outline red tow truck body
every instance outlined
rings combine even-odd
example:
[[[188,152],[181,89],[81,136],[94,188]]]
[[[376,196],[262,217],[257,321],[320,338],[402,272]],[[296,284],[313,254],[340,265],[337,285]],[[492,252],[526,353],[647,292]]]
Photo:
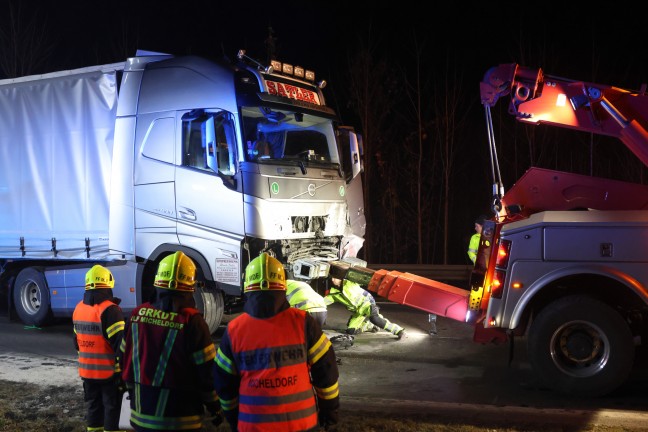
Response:
[[[494,183],[493,216],[484,224],[478,255],[467,290],[410,274],[381,270],[366,275],[361,269],[350,268],[351,277],[366,284],[369,290],[392,301],[474,325],[474,340],[481,343],[502,342],[525,335],[531,367],[548,387],[563,393],[590,396],[604,395],[618,388],[628,379],[639,351],[648,346],[648,186],[578,174],[531,167],[505,194],[501,183]],[[554,126],[618,138],[647,166],[648,162],[648,100],[644,88],[637,92],[606,85],[546,76],[541,69],[504,64],[488,70],[480,86],[482,103],[485,108],[492,155],[496,154],[490,109],[503,97],[509,97],[508,112],[523,124]],[[499,170],[495,156],[493,168]]]

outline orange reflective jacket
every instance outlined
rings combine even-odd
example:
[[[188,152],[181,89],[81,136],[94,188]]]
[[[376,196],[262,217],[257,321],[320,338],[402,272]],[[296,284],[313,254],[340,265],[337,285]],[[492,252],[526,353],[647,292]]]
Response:
[[[315,394],[310,378],[308,363],[308,351],[305,332],[305,312],[291,307],[270,318],[258,319],[246,314],[241,315],[228,324],[228,331],[232,346],[235,365],[240,375],[238,431],[242,432],[263,430],[280,432],[309,430],[317,426],[318,421]]]
[[[97,305],[88,305],[81,301],[76,307],[73,314],[73,319],[74,329],[79,347],[78,356],[78,367],[80,377],[92,379],[107,379],[112,377],[116,371],[116,364],[115,353],[108,341],[104,336],[102,327],[101,318],[102,313],[109,307],[115,305],[112,301],[106,300]]]

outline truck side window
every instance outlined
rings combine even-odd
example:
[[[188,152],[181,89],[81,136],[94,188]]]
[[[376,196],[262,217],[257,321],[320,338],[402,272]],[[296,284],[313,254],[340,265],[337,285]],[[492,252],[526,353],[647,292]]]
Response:
[[[207,118],[203,110],[193,110],[182,116],[182,144],[183,148],[182,157],[182,165],[196,168],[204,170],[208,168],[206,162],[205,154],[204,123]]]
[[[216,153],[217,170],[224,175],[233,175],[235,171],[235,166],[234,162],[235,158],[235,138],[234,127],[231,116],[227,112],[222,112],[214,117],[214,121],[216,144]]]
[[[150,158],[169,163],[174,163],[174,135],[175,119],[171,117],[155,119],[151,124],[142,144],[142,155]]]
[[[224,175],[234,175],[235,140],[234,127],[229,114],[225,112],[211,113],[200,110],[193,110],[182,116],[182,132],[183,154],[182,165],[208,171],[218,172]]]

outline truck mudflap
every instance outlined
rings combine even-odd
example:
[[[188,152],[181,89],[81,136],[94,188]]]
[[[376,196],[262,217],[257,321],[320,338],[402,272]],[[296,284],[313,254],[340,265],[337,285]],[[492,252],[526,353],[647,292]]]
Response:
[[[391,301],[455,320],[465,322],[468,310],[469,291],[430,279],[412,274],[395,271],[377,270],[370,279],[367,289]]]
[[[497,345],[505,343],[510,339],[505,329],[492,327],[488,328],[484,327],[484,317],[475,323],[475,328],[473,336],[473,341],[477,343],[486,344],[495,344]]]

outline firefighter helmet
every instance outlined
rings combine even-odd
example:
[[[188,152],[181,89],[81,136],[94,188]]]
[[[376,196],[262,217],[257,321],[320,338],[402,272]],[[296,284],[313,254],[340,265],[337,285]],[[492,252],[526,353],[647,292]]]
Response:
[[[112,289],[114,286],[114,279],[112,273],[106,268],[100,265],[95,265],[85,274],[85,290],[103,289],[104,288]]]
[[[169,255],[160,261],[154,283],[155,287],[186,292],[194,292],[196,267],[192,259],[179,250],[173,254]]]
[[[248,265],[245,272],[244,292],[248,292],[274,290],[279,290],[286,291],[286,286],[285,271],[283,266],[280,261],[266,253],[261,253],[258,257],[252,260]]]

